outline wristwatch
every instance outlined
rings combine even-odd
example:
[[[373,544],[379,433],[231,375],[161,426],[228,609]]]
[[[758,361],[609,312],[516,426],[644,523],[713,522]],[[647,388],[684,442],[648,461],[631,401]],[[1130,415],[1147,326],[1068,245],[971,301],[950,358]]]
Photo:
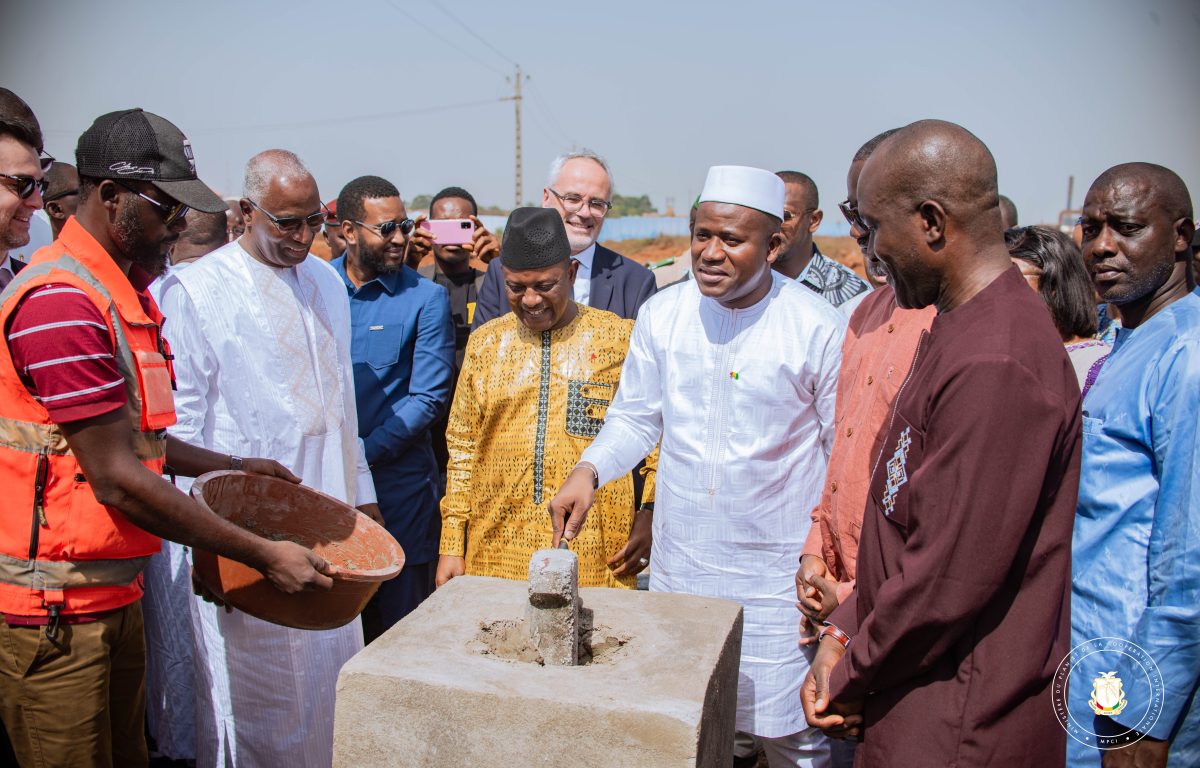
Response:
[[[237,456],[231,455],[230,458],[230,468],[235,471],[239,471],[243,470],[243,459]]]

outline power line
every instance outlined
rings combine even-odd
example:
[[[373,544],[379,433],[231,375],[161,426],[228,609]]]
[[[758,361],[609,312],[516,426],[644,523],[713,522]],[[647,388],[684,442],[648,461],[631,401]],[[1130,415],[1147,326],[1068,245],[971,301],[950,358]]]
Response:
[[[435,37],[461,53],[481,66],[502,77],[508,76],[505,72],[489,64],[476,56],[470,51],[444,36],[435,29],[411,14],[390,0],[384,0],[388,5],[414,23],[422,27]]]
[[[214,127],[189,132],[197,134],[244,130],[302,127],[334,124],[348,122],[360,122],[392,119],[403,117],[449,111],[490,104],[498,103],[504,99],[491,98],[482,100],[380,113],[289,122],[250,124]]]
[[[489,49],[513,66],[517,66],[517,62],[512,59],[496,48],[490,41],[478,34],[470,27],[458,17],[435,0],[428,0],[430,4],[437,8],[471,35],[481,42]]]
[[[535,103],[538,107],[539,111],[544,114],[561,138],[565,139],[567,144],[573,147],[575,143],[568,132],[564,129],[548,106],[536,82],[531,79],[530,83]]]

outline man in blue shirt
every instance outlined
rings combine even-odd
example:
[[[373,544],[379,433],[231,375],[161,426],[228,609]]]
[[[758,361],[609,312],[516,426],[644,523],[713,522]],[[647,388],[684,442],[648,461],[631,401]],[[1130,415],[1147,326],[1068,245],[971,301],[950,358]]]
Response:
[[[1159,766],[1200,764],[1200,452],[1200,427],[1195,400],[1200,388],[1200,292],[1196,292],[1189,246],[1195,228],[1189,194],[1182,180],[1169,169],[1146,163],[1129,163],[1108,169],[1092,185],[1085,200],[1082,219],[1083,252],[1101,301],[1118,305],[1122,322],[1113,350],[1083,402],[1084,440],[1078,507],[1073,537],[1072,665],[1060,667],[1060,678],[1069,670],[1069,765],[1074,766]]]
[[[330,262],[345,282],[350,302],[352,326],[351,350],[360,430],[386,527],[403,548],[407,559],[399,577],[382,584],[376,599],[380,627],[372,628],[371,614],[363,616],[367,643],[405,616],[433,591],[440,533],[438,474],[430,437],[430,426],[447,410],[455,355],[454,336],[447,291],[405,265],[404,259],[413,226],[396,186],[377,176],[363,176],[348,183],[339,194],[336,207],[347,245],[346,254]]]

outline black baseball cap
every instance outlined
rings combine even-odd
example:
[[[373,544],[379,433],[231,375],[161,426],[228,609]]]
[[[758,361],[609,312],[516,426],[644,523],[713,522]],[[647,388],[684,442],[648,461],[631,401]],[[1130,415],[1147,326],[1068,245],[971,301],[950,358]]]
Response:
[[[76,164],[79,175],[103,179],[124,179],[148,181],[171,197],[195,210],[207,213],[221,213],[227,210],[227,204],[197,177],[193,153],[189,141],[175,125],[158,115],[136,108],[103,114],[80,136],[76,151]]]

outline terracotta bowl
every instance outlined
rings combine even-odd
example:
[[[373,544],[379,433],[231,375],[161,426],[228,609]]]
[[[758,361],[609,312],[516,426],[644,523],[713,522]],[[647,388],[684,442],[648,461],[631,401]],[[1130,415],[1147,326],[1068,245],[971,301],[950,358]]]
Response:
[[[199,579],[210,591],[230,605],[260,619],[292,628],[322,630],[343,626],[358,616],[381,583],[400,574],[404,561],[404,552],[396,540],[381,526],[353,508],[319,491],[272,477],[228,470],[208,473],[195,480],[190,492],[199,504],[254,534],[273,540],[289,540],[311,548],[334,566],[333,588],[328,592],[314,591],[287,594],[279,590],[257,570],[233,560],[201,550],[193,551],[194,566]]]

